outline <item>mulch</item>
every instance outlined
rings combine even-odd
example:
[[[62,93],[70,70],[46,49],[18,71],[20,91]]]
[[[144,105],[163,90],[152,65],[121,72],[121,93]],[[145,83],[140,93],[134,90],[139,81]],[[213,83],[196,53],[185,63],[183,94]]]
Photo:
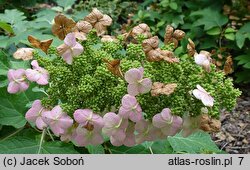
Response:
[[[220,132],[212,134],[212,138],[218,146],[221,149],[231,154],[250,154],[250,87],[244,86],[246,87],[241,87],[240,89],[243,93],[237,101],[237,105],[234,110],[230,112],[226,111],[222,111],[221,122],[222,123]]]

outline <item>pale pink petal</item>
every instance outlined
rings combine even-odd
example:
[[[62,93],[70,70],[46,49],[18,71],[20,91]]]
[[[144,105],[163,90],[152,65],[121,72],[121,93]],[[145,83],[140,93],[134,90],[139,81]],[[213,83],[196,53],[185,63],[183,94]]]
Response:
[[[192,91],[193,95],[198,99],[201,100],[204,95],[204,92],[201,91],[197,89],[196,89]]]
[[[14,72],[15,74],[15,70],[11,69],[9,70],[8,71],[7,76],[9,81],[13,81],[15,79]]]
[[[52,114],[54,118],[57,118],[62,115],[62,108],[58,105],[56,106],[51,110],[51,114]]]
[[[209,95],[205,95],[203,96],[202,96],[201,100],[204,105],[210,107],[212,107],[214,103],[214,99]]]
[[[83,46],[79,43],[77,42],[76,44],[72,49],[73,56],[77,56],[81,54],[83,51]]]
[[[123,141],[117,138],[115,138],[112,136],[111,135],[110,140],[111,144],[114,146],[119,146],[123,145]]]
[[[73,60],[73,58],[72,53],[70,49],[69,49],[64,53],[62,55],[63,58],[67,64],[72,64]]]
[[[33,60],[31,63],[31,64],[34,70],[35,69],[39,69],[40,68],[38,63],[37,60]]]
[[[119,113],[118,114],[122,117],[126,119],[129,117],[130,109],[124,108],[122,105],[119,109]]]
[[[158,128],[162,128],[166,126],[166,120],[163,119],[161,114],[159,113],[155,115],[154,116],[152,121],[154,126]]]
[[[72,126],[73,124],[73,119],[70,117],[66,115],[65,115],[61,117],[60,118],[56,123],[57,125],[64,129],[66,129]]]
[[[49,125],[49,126],[53,133],[57,136],[58,136],[64,133],[66,131],[64,129],[59,126],[59,125],[54,122],[50,124]]]
[[[208,59],[207,58],[205,55],[201,54],[198,54],[194,56],[195,62],[195,63],[199,65],[203,65],[203,62]]]
[[[114,131],[113,132],[111,136],[113,136],[113,137],[118,139],[122,141],[124,140],[126,136],[125,131],[125,129],[117,129]]]
[[[139,94],[139,83],[134,83],[136,84],[128,84],[128,86],[127,90],[128,94],[133,95],[131,96],[135,96]]]
[[[12,75],[14,75],[14,79],[19,79],[23,78],[23,77],[25,74],[25,70],[23,69],[16,69],[18,70],[14,70],[14,74]]]
[[[129,70],[125,73],[125,80],[129,83],[131,84],[136,83],[143,78],[143,75],[139,69],[133,68]]]
[[[93,122],[94,126],[95,129],[98,130],[102,129],[104,125],[104,123],[103,119],[100,115],[94,114],[93,114],[91,122]]]
[[[48,76],[43,74],[44,75],[41,75],[39,79],[35,82],[37,82],[37,84],[42,85],[47,85],[49,83],[48,80]]]
[[[43,121],[41,117],[38,117],[36,120],[36,125],[38,129],[42,130],[47,127],[47,124]]]
[[[136,108],[136,109],[131,110],[129,114],[129,119],[134,122],[137,122],[143,119],[142,110],[140,106],[138,105]]]
[[[27,78],[29,81],[36,82],[41,76],[41,75],[37,70],[27,69],[25,73],[27,77]]]
[[[13,81],[9,83],[8,86],[7,90],[9,94],[10,93],[13,94],[18,92],[20,88],[19,89],[19,84]]]
[[[46,124],[50,124],[54,119],[53,114],[52,116],[51,111],[46,111],[41,113],[43,114],[41,115],[43,120]]]
[[[173,116],[173,122],[171,128],[170,135],[175,135],[180,129],[182,125],[183,121],[181,117],[177,116]]]
[[[27,82],[23,81],[24,82],[20,82],[19,85],[19,90],[22,92],[27,90],[29,86],[29,84]]]
[[[67,34],[64,40],[64,43],[69,46],[72,47],[74,47],[76,44],[77,43],[76,40],[74,33],[70,33],[68,34]]]
[[[119,116],[116,114],[112,112],[109,112],[105,114],[103,118],[104,122],[104,126],[106,127],[110,127],[108,128],[118,125],[121,119],[120,116]]]
[[[104,141],[104,140],[101,134],[96,132],[93,132],[93,135],[91,140],[91,144],[94,145],[98,145],[103,143]]]
[[[131,122],[126,130],[126,137],[123,142],[124,145],[130,147],[134,146],[136,144],[134,130],[135,132],[135,125],[132,123]]]
[[[171,112],[172,111],[168,108],[164,108],[161,113],[162,118],[166,121],[170,121],[171,117],[172,117]]]
[[[135,125],[135,129],[138,133],[142,133],[146,130],[147,130],[149,124],[148,121],[146,121],[143,119],[138,122],[137,121]]]
[[[207,91],[198,84],[196,87],[197,87],[197,89],[205,93],[207,93]]]
[[[139,93],[144,94],[144,93],[148,93],[151,89],[152,85],[152,83],[151,79],[147,78],[143,79],[139,84],[138,89]]]
[[[26,120],[30,121],[31,122],[35,122],[38,116],[41,116],[42,111],[44,110],[41,104],[41,101],[39,100],[35,100],[33,103],[31,108],[26,112],[25,116]]]
[[[125,108],[131,108],[137,105],[137,101],[135,97],[131,95],[127,94],[123,96],[122,101],[122,106]]]
[[[86,123],[90,117],[91,115],[92,117],[93,111],[89,109],[79,109],[75,111],[73,115],[76,122],[83,124],[87,124]]]

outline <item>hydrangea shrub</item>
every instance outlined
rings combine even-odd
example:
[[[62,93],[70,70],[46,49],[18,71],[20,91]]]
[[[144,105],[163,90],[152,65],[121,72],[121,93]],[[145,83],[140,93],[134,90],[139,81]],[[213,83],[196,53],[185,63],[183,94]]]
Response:
[[[112,19],[95,8],[84,20],[77,23],[61,15],[57,16],[52,30],[60,39],[64,39],[64,43],[58,47],[50,47],[45,56],[40,56],[37,50],[32,49],[31,69],[9,70],[8,75],[9,82],[8,89],[9,94],[25,91],[29,86],[29,82],[34,82],[44,87],[47,96],[40,100],[36,100],[26,114],[26,119],[40,130],[50,129],[54,135],[67,142],[71,141],[78,146],[96,145],[104,143],[104,136],[108,136],[112,145],[117,146],[123,145],[132,146],[147,141],[153,141],[175,135],[182,130],[184,136],[193,133],[192,129],[201,128],[201,124],[193,128],[193,124],[199,124],[203,121],[202,126],[207,125],[209,121],[204,121],[204,114],[207,119],[219,119],[221,109],[233,110],[237,98],[241,92],[233,87],[232,79],[226,77],[222,71],[217,71],[215,66],[210,61],[209,54],[203,51],[198,54],[192,44],[188,46],[188,53],[182,56],[176,56],[174,52],[180,40],[184,38],[185,34],[182,30],[175,30],[167,25],[164,43],[160,43],[158,37],[151,35],[149,27],[145,24],[141,24],[135,27],[128,33],[114,37],[107,34],[107,26],[111,25]],[[15,53],[15,58],[30,59],[23,51],[21,56]]]

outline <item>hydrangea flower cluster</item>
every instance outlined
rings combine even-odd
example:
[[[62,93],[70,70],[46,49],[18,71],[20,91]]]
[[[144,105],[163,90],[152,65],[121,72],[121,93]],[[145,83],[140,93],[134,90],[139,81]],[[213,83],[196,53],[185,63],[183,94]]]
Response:
[[[143,142],[157,140],[172,136],[183,130],[185,134],[190,134],[190,129],[193,122],[200,122],[202,117],[208,119],[202,122],[214,122],[209,118],[218,118],[220,109],[225,108],[229,110],[233,108],[240,91],[234,88],[231,80],[225,78],[222,72],[218,72],[211,63],[208,52],[192,53],[193,57],[182,56],[175,56],[173,51],[185,35],[183,31],[175,30],[167,25],[164,45],[159,47],[159,38],[151,34],[149,27],[145,24],[140,24],[124,35],[113,37],[105,34],[112,21],[110,17],[95,9],[88,15],[77,23],[61,14],[57,17],[53,31],[60,39],[64,39],[64,43],[56,48],[50,47],[47,55],[55,55],[55,58],[41,57],[34,49],[31,56],[15,56],[19,59],[35,58],[31,63],[32,69],[9,70],[8,75],[9,80],[8,93],[14,93],[25,91],[29,86],[28,81],[35,82],[39,85],[46,85],[45,90],[48,96],[34,101],[32,106],[26,113],[26,119],[40,130],[50,129],[56,137],[60,137],[61,141],[72,142],[77,146],[98,145],[105,142],[104,137],[108,136],[112,145],[117,146],[125,145],[130,147]],[[218,129],[216,125],[206,129]],[[60,24],[66,26],[60,28]],[[199,116],[204,114],[208,116]]]

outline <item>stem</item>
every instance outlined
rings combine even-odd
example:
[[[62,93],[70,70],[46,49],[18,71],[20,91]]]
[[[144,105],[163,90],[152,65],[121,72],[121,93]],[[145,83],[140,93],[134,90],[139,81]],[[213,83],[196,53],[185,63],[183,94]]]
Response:
[[[7,136],[0,141],[3,141],[13,136],[18,133],[25,128],[23,127],[19,129],[13,133]]]
[[[150,153],[153,154],[154,154],[151,147],[149,147]]]
[[[52,135],[49,130],[48,128],[47,131],[49,135],[52,140],[53,142],[54,140],[54,139]]]
[[[46,130],[45,128],[42,133],[42,135],[40,141],[39,148],[37,154],[40,154],[42,146],[43,141],[46,133],[45,134]]]
[[[112,153],[112,152],[108,147],[106,144],[107,143],[104,143],[104,147],[111,155]]]

